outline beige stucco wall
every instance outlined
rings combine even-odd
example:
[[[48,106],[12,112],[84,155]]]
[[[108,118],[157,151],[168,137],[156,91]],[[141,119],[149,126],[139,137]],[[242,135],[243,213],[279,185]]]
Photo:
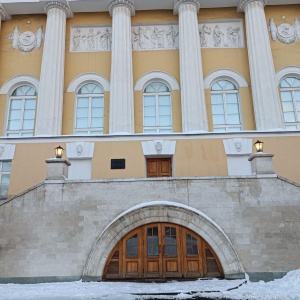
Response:
[[[299,66],[300,58],[300,46],[299,42],[295,42],[290,44],[285,44],[279,41],[272,41],[271,36],[270,38],[271,46],[273,57],[275,69],[277,71],[282,68],[288,66]],[[292,25],[294,22],[294,18],[300,16],[300,5],[286,5],[284,6],[268,6],[265,8],[266,20],[269,25],[270,18],[274,18],[275,25],[279,25],[284,23],[288,23]],[[281,17],[285,17],[284,19]]]
[[[110,80],[111,52],[85,53],[79,53],[69,52],[70,36],[70,27],[75,25],[92,24],[111,24],[112,20],[108,13],[80,13],[74,15],[74,18],[67,20],[65,63],[65,72],[62,134],[72,134],[74,129],[74,109],[75,93],[67,93],[67,88],[71,81],[81,74],[95,72]],[[29,74],[39,78],[40,72],[43,46],[29,53],[24,53],[18,50],[12,50],[11,40],[5,40],[6,36],[12,32],[15,26],[19,26],[22,33],[27,30],[35,32],[41,24],[45,31],[46,15],[36,15],[34,16],[14,16],[11,21],[2,22],[2,27],[0,49],[0,63],[1,67],[0,78],[0,86],[12,77],[21,74]],[[133,51],[133,78],[134,84],[143,74],[156,70],[164,71],[172,75],[180,84],[179,55],[179,50],[171,51]],[[204,76],[215,70],[222,68],[228,68],[240,72],[249,83],[249,69],[247,61],[247,49],[202,49]],[[132,24],[163,22],[178,22],[178,16],[174,16],[171,10],[165,11],[137,11],[132,20]],[[245,91],[241,91],[241,108],[243,112],[243,123],[245,129],[255,129],[250,87],[245,89]],[[228,9],[201,9],[199,16],[199,20],[243,18],[243,14],[238,14],[234,8]],[[180,91],[172,91],[173,127],[173,132],[181,132],[182,128],[181,121],[181,114]],[[142,102],[142,93],[135,92],[135,132],[142,132],[143,117]],[[5,120],[6,96],[0,95],[0,114],[1,120],[0,129],[3,133]],[[104,133],[108,133],[109,103],[109,92],[106,92],[105,99]],[[206,91],[206,98],[208,117],[211,118],[210,98],[209,91]]]
[[[75,93],[67,93],[67,87],[73,79],[82,74],[89,72],[99,73],[110,81],[111,52],[89,53],[75,53],[69,52],[70,36],[70,26],[76,25],[101,24],[111,24],[112,20],[108,13],[79,13],[67,21],[63,116],[62,134],[72,134],[74,126]],[[211,135],[205,138],[178,139],[176,153],[173,160],[174,176],[208,176],[227,175],[227,165],[221,135]],[[111,139],[109,143],[100,138],[95,138],[96,143],[92,174],[93,179],[104,178],[113,178],[144,177],[146,173],[145,168],[145,161],[139,139],[130,141]],[[0,87],[9,79],[19,74],[28,74],[39,78],[41,65],[43,47],[27,53],[12,49],[12,42],[5,37],[13,32],[14,26],[19,26],[22,33],[27,30],[35,32],[41,24],[45,31],[46,15],[19,15],[13,16],[12,20],[2,22],[0,38]],[[28,143],[18,142],[13,167],[10,190],[10,195],[18,193],[44,179],[46,172],[46,166],[44,160],[52,156],[53,150],[60,142],[63,147],[68,139],[61,138],[54,142],[50,140],[34,140]],[[232,69],[238,72],[247,80],[249,87],[240,89],[240,96],[243,124],[245,130],[255,130],[255,121],[253,109],[250,75],[246,42],[245,38],[245,47],[241,49],[202,49],[203,69],[204,77],[213,71],[224,68]],[[263,137],[266,144],[266,150],[275,154],[274,160],[275,168],[278,174],[300,183],[298,156],[300,142],[298,137],[284,136]],[[134,84],[145,73],[156,70],[160,70],[169,73],[180,83],[179,50],[171,51],[133,51],[133,74]],[[270,41],[276,70],[289,65],[299,65],[300,58],[299,43],[285,45],[278,41]],[[267,6],[265,10],[267,23],[272,16],[277,24],[285,22],[292,23],[295,16],[299,16],[300,10],[299,5]],[[171,10],[164,11],[137,11],[136,16],[132,17],[132,24],[140,24],[168,22],[173,23],[178,22],[178,16],[174,16]],[[219,20],[244,18],[244,13],[237,13],[236,8],[224,9],[201,9],[198,16],[198,20]],[[173,132],[182,132],[180,91],[172,91]],[[143,95],[141,91],[135,91],[135,130],[137,134],[143,132]],[[123,171],[110,170],[110,158],[126,158],[127,168]],[[4,130],[7,95],[0,95],[0,133]],[[105,92],[104,134],[109,132],[109,92]],[[212,132],[210,92],[205,90],[209,128]],[[170,136],[170,140],[178,138]],[[6,141],[14,144],[14,140],[10,141]],[[284,14],[286,19],[281,19]],[[157,135],[154,139],[160,139]]]
[[[95,142],[94,156],[92,160],[92,179],[131,178],[142,178],[146,177],[146,161],[142,149],[141,142],[159,139],[172,140],[176,140],[176,150],[173,159],[173,177],[194,176],[228,176],[227,164],[227,160],[223,144],[224,139],[232,138],[238,136],[225,136],[212,134],[207,136],[200,136],[181,137],[176,135],[167,137],[153,136],[149,136],[145,138],[124,137],[114,138],[97,138],[89,139],[90,142]],[[20,143],[16,143],[16,147],[15,156],[12,164],[11,179],[9,195],[15,195],[42,181],[46,178],[47,170],[47,166],[45,160],[54,156],[54,148],[60,145],[66,149],[66,143],[74,142],[74,138],[62,138],[54,139],[42,139],[24,140]],[[300,142],[300,136],[268,135],[260,136],[256,136],[252,134],[250,137],[254,143],[257,139],[263,140],[265,144],[264,152],[275,154],[273,161],[276,173],[295,182],[300,183],[300,162],[299,158]],[[119,159],[122,158],[126,159],[126,170],[111,170],[110,165],[111,159]],[[10,143],[14,144],[14,140],[1,140],[0,143]],[[79,138],[75,141],[88,141],[84,138]],[[244,135],[239,137],[250,138]]]

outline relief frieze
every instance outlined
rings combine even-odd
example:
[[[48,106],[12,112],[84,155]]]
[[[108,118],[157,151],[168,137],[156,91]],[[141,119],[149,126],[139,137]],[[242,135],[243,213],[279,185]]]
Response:
[[[71,27],[70,51],[71,52],[98,52],[111,51],[112,37],[111,26],[95,26],[97,25],[89,27]]]
[[[179,48],[179,28],[178,24],[172,23],[166,24],[136,24],[132,26],[131,34],[132,42],[132,50],[135,51],[160,50],[173,50]],[[243,48],[244,46],[243,25],[241,20],[224,20],[226,21],[206,22],[199,23],[199,34],[201,46],[203,48]],[[92,52],[111,51],[112,37],[112,30],[111,26],[105,26],[99,25],[85,26],[71,26],[70,52]]]

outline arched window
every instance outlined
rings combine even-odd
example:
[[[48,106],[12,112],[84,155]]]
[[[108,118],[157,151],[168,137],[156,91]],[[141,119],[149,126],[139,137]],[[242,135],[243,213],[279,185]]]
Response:
[[[160,82],[154,82],[149,84],[148,84],[144,90],[144,97],[143,95],[144,103],[144,133],[167,133],[172,132],[172,117],[171,98],[171,94],[169,89],[164,83]]]
[[[10,97],[9,110],[7,126],[6,133],[7,136],[32,136],[34,131],[35,118],[36,106],[36,90],[32,87],[28,85],[23,85],[14,90],[14,91]]]
[[[287,77],[280,82],[280,88],[282,104],[284,118],[286,129],[293,130],[300,130],[300,79],[293,77]]]
[[[75,130],[75,134],[103,134],[103,127],[104,105],[104,100],[103,89],[98,85],[93,83],[89,83],[81,87],[77,93],[76,102]]]
[[[212,115],[213,121],[213,128],[214,132],[234,131],[238,131],[242,130],[242,126],[241,121],[239,103],[239,91],[235,85],[231,82],[227,80],[219,80],[212,85],[211,90]]]

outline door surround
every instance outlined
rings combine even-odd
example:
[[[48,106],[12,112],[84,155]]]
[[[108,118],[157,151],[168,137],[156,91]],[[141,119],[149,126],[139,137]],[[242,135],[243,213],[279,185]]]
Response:
[[[202,212],[186,205],[165,201],[154,201],[135,206],[121,214],[116,218],[105,228],[96,241],[90,253],[83,272],[83,281],[101,281],[105,266],[108,258],[113,249],[122,238],[136,228],[150,223],[161,222],[177,224],[185,227],[193,231],[204,239],[212,248],[219,259],[222,266],[225,278],[245,278],[245,273],[238,256],[231,242],[219,225]]]

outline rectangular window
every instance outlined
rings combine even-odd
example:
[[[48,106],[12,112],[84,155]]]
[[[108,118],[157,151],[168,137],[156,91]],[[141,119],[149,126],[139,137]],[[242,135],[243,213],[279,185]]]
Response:
[[[10,179],[11,165],[11,161],[0,161],[0,200],[5,200],[8,198],[8,194]]]

